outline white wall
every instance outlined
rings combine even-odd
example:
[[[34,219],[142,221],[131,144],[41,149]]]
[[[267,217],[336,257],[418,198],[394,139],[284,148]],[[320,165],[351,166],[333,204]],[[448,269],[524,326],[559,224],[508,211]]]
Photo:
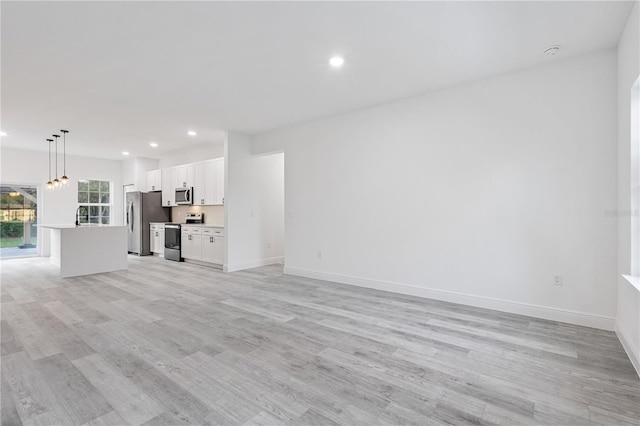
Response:
[[[159,160],[155,159],[140,157],[136,157],[134,158],[130,158],[123,161],[123,185],[133,185],[133,187],[128,190],[147,192],[147,172],[153,170],[159,169]]]
[[[225,188],[225,211],[227,246],[225,270],[230,272],[253,267],[282,262],[284,238],[284,155],[280,153],[267,155],[252,155],[252,138],[241,134],[229,132],[226,147],[225,159],[226,163]]]
[[[202,161],[210,159],[224,157],[225,144],[224,143],[210,143],[192,147],[188,147],[184,149],[170,153],[161,157],[159,160],[159,168],[166,168],[186,164]]]
[[[618,238],[617,315],[616,330],[636,368],[640,372],[640,292],[621,276],[621,274],[630,274],[632,261],[631,224],[633,217],[623,213],[630,210],[631,193],[630,189],[631,171],[631,102],[630,93],[632,85],[640,75],[640,5],[636,2],[618,47],[618,189],[618,209],[621,213],[618,218]]]
[[[616,221],[605,216],[605,210],[616,207],[616,51],[608,50],[547,65],[257,136],[255,153],[285,150],[286,202],[285,272],[446,300],[598,327],[612,329],[616,312]],[[564,275],[564,286],[553,286],[553,274]]]
[[[13,148],[2,147],[0,154],[0,182],[5,183],[38,184],[38,223],[43,224],[73,224],[75,220],[75,214],[77,206],[77,187],[78,179],[106,180],[112,181],[113,191],[112,224],[122,225],[122,191],[122,161],[100,159],[67,155],[67,174],[70,178],[69,184],[62,189],[52,192],[46,191],[46,183],[48,179],[48,152],[43,152],[22,150]],[[47,256],[49,247],[48,232],[42,232],[38,231],[38,246],[42,255]],[[59,166],[59,175],[61,171]]]

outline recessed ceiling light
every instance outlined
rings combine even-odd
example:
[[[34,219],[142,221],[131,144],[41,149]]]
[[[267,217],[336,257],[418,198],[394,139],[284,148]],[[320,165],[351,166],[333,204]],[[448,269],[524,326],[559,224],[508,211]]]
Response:
[[[188,131],[187,134],[191,136],[195,136],[198,134],[194,131]]]
[[[158,144],[155,142],[150,142],[149,144],[150,146],[156,148],[154,147],[158,147]]]
[[[130,155],[130,153],[126,151],[123,151],[122,154],[126,156]]]
[[[344,64],[344,60],[343,58],[338,56],[333,56],[329,61],[330,65],[333,67],[340,67]]]
[[[7,136],[7,133],[3,132],[5,131],[0,131],[0,136],[5,137],[3,136]]]
[[[556,46],[551,46],[544,51],[544,54],[547,56],[554,56],[558,54],[560,49],[560,46]]]

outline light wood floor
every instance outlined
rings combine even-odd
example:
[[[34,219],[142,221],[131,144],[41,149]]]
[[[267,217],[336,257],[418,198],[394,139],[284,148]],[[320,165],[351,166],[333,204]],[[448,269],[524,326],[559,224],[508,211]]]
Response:
[[[2,337],[2,425],[116,425],[243,424],[247,425],[504,424],[608,425],[640,423],[640,382],[614,333],[474,308],[284,275],[280,267],[273,266],[230,274],[203,267],[151,258],[131,258],[129,271],[62,280],[54,277],[50,265],[43,259],[2,260]]]

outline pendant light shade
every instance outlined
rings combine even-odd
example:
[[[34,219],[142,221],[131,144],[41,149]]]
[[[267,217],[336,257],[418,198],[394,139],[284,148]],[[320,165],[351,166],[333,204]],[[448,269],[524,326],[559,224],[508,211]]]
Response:
[[[68,130],[60,130],[63,134],[63,175],[61,179],[61,181],[63,185],[67,185],[69,180],[69,179],[66,174],[66,135],[68,132]]]

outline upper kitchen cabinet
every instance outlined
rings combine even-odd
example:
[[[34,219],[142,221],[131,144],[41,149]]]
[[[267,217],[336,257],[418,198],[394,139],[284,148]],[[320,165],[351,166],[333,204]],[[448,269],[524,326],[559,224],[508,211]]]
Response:
[[[207,171],[207,166],[210,161],[205,161],[207,162],[196,163],[194,170],[195,183],[194,188],[194,197],[193,195],[194,204],[203,205],[207,204],[208,198],[208,188],[207,181],[209,177]]]
[[[195,168],[194,164],[187,164],[185,165],[177,166],[173,168],[174,177],[176,185],[174,189],[177,188],[186,188],[195,186],[195,179],[194,174]]]
[[[220,205],[224,204],[224,158],[218,158],[193,164],[182,165],[164,169],[161,169],[162,206],[176,206],[175,199],[175,190],[178,188],[188,188],[193,187],[193,205]]]
[[[173,177],[173,168],[165,168],[161,170],[162,204],[164,206],[175,206],[175,183]]]
[[[219,205],[223,205],[225,193],[224,194],[225,186],[225,167],[224,158],[218,158],[213,160],[214,164],[215,182],[216,189],[215,194],[215,200],[214,204]]]
[[[162,191],[162,170],[158,169],[159,170],[152,170],[147,172],[147,192],[158,191]]]
[[[194,197],[194,204],[205,205],[220,205],[224,203],[224,158],[219,158],[195,164],[194,172],[195,174]]]

